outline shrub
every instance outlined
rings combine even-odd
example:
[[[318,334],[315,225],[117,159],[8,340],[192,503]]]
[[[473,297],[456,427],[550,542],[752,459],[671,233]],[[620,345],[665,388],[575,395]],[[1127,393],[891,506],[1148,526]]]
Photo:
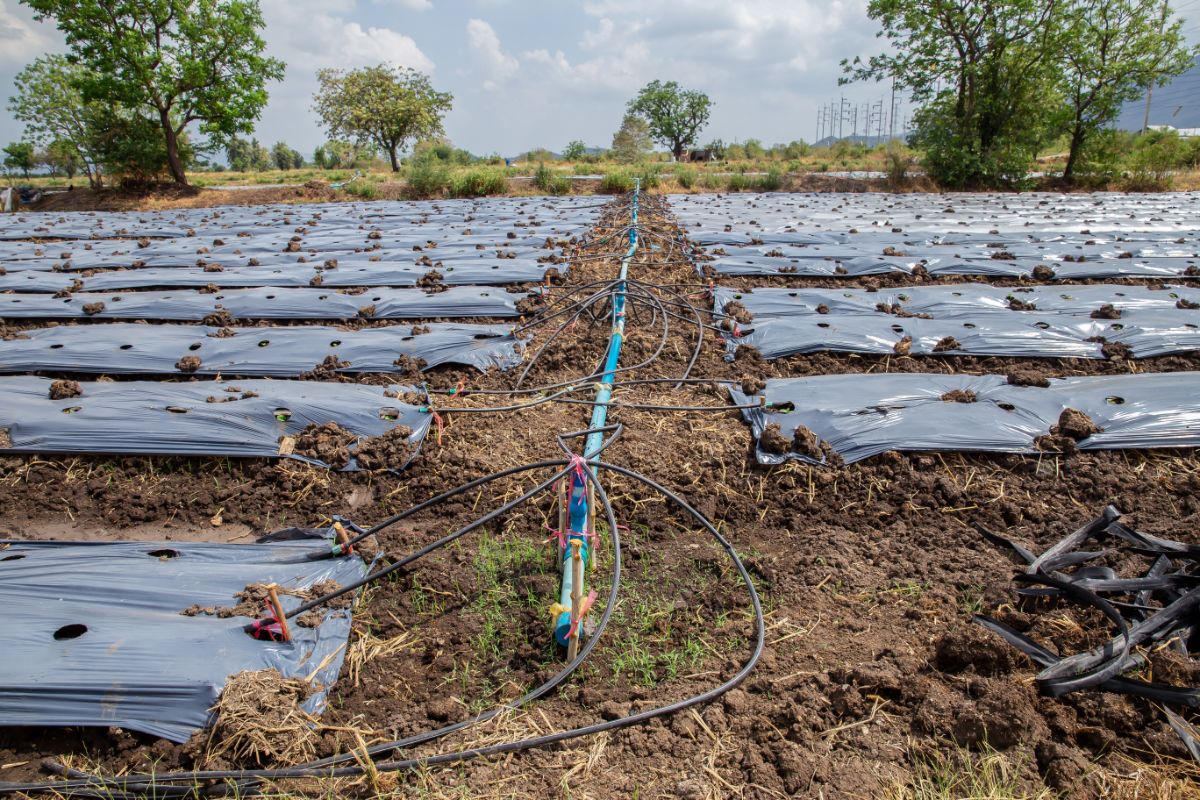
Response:
[[[372,200],[378,198],[380,194],[379,188],[376,184],[366,180],[360,179],[356,179],[348,183],[344,184],[343,188],[345,192],[353,196],[366,200]]]
[[[1161,191],[1169,188],[1172,182],[1171,172],[1186,164],[1188,153],[1183,142],[1175,131],[1148,131],[1137,138],[1127,162],[1128,170],[1124,184],[1124,188],[1129,191]]]
[[[752,187],[753,181],[741,172],[735,172],[727,176],[726,183],[726,190],[733,192],[740,192]]]
[[[695,186],[697,179],[697,173],[694,168],[683,166],[679,166],[675,172],[675,178],[682,189],[691,189]]]
[[[634,189],[634,180],[632,176],[624,171],[613,171],[604,175],[600,182],[598,189],[599,193],[614,194],[620,194],[630,192]]]
[[[907,172],[911,162],[911,157],[904,146],[898,142],[893,141],[887,145],[884,155],[885,170],[889,187],[893,189],[897,189],[904,185],[907,178]]]
[[[407,181],[410,194],[417,198],[427,198],[439,196],[449,188],[450,182],[450,176],[449,169],[440,162],[431,160],[422,160],[410,165]]]
[[[660,167],[653,165],[642,165],[634,175],[635,178],[640,179],[640,189],[645,190],[656,188],[659,184],[659,175],[661,171]]]
[[[722,176],[712,173],[706,172],[701,176],[700,181],[702,188],[709,190],[720,190],[725,184]]]
[[[502,171],[491,169],[472,169],[452,177],[450,184],[450,194],[454,197],[474,197],[503,194],[507,192],[507,180]]]
[[[545,161],[540,161],[533,177],[533,183],[541,191],[549,192],[554,181],[557,176],[554,170],[549,167]]]
[[[784,182],[784,173],[776,166],[772,166],[768,171],[766,175],[761,177],[758,182],[760,189],[764,191],[778,191],[783,188]]]

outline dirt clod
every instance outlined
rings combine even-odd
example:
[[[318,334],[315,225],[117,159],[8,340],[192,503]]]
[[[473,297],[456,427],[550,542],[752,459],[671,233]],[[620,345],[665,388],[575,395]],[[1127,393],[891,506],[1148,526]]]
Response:
[[[320,424],[312,423],[307,426],[295,437],[293,454],[321,461],[336,470],[346,466],[350,459],[349,446],[360,438],[355,434],[343,428],[333,421]]]
[[[1064,435],[1076,441],[1080,441],[1094,434],[1101,432],[1103,429],[1096,425],[1088,415],[1076,409],[1067,408],[1062,411],[1057,424],[1051,428],[1051,435]]]
[[[49,389],[49,398],[54,400],[74,398],[82,396],[82,388],[78,382],[70,380],[55,380],[51,385]]]

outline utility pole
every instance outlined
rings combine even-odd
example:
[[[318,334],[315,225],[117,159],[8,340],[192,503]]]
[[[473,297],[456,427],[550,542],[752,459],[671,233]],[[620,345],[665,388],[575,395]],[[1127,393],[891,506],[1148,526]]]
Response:
[[[1147,86],[1146,104],[1144,114],[1143,125],[1141,129],[1143,134],[1148,130],[1153,90],[1153,81]],[[1168,3],[1164,0],[1161,13],[1159,35],[1161,36],[1165,28],[1165,24],[1168,13]]]
[[[889,113],[889,122],[890,126],[889,135],[889,141],[895,138],[895,91],[895,85],[896,81],[895,76],[893,76],[891,90],[891,101]]]

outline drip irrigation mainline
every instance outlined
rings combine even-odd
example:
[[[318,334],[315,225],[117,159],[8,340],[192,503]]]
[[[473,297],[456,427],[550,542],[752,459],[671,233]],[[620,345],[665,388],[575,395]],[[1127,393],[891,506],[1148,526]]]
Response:
[[[760,599],[747,569],[731,544],[704,515],[661,484],[632,470],[599,460],[587,462],[592,469],[608,470],[635,480],[661,494],[697,521],[710,535],[731,559],[748,594],[754,621],[755,634],[753,649],[739,670],[727,680],[708,690],[681,700],[620,718],[535,737],[419,758],[372,763],[374,771],[398,771],[421,768],[538,748],[581,737],[623,728],[710,702],[742,683],[759,661],[765,646],[765,623]],[[122,776],[111,778],[99,777],[38,784],[0,784],[0,793],[55,791],[79,789],[122,790],[141,787],[156,790],[196,792],[196,787],[177,787],[170,785],[180,781],[194,782],[217,780],[254,782],[295,778],[323,778],[354,777],[366,773],[366,767],[357,764],[330,769],[309,765],[286,768],[251,770],[235,770]],[[374,746],[384,752],[395,751],[397,742]],[[353,759],[353,754],[341,757],[344,761]],[[551,465],[568,463],[556,460]],[[603,491],[597,479],[596,487]],[[589,639],[589,645],[599,637]],[[586,473],[595,476],[590,468]]]

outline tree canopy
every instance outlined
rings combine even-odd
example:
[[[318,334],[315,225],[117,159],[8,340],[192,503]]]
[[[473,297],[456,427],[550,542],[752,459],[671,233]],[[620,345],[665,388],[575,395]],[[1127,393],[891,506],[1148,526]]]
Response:
[[[676,81],[663,82],[655,80],[645,86],[627,106],[627,112],[644,119],[654,140],[669,148],[676,160],[680,160],[687,148],[695,144],[699,132],[707,124],[713,103],[706,94],[699,91],[682,89]]]
[[[639,160],[651,151],[652,143],[650,129],[646,121],[640,117],[632,114],[626,114],[619,129],[614,135],[611,148],[613,156],[619,161],[631,163]]]
[[[4,159],[3,163],[6,168],[22,172],[23,176],[28,178],[30,172],[36,165],[34,146],[29,142],[18,142],[11,143],[3,148]]]
[[[453,97],[450,93],[436,91],[427,75],[408,68],[380,65],[350,71],[323,69],[318,72],[319,89],[314,98],[314,108],[331,138],[352,140],[377,146],[388,153],[393,171],[400,170],[398,152],[409,142],[443,135],[443,115],[452,108]]]
[[[1184,44],[1181,19],[1168,19],[1166,6],[1159,0],[1075,0],[1069,7],[1061,49],[1063,85],[1068,115],[1066,126],[1070,144],[1064,178],[1071,180],[1092,137],[1119,115],[1122,104],[1138,99],[1146,87],[1161,85],[1191,67],[1193,54]]]
[[[16,94],[9,98],[8,109],[16,119],[25,123],[26,137],[34,143],[54,148],[53,157],[58,161],[65,159],[65,150],[73,151],[74,157],[66,160],[83,170],[94,188],[102,183],[99,157],[95,144],[98,122],[103,114],[103,106],[96,102],[85,102],[79,86],[85,78],[86,68],[71,63],[62,55],[52,55],[38,59],[24,68],[15,78]]]
[[[21,0],[35,11],[36,19],[52,18],[65,36],[72,60],[86,68],[78,85],[84,99],[150,111],[162,130],[170,174],[177,183],[187,184],[179,138],[190,123],[199,121],[201,131],[219,139],[251,130],[267,101],[266,82],[283,77],[283,63],[263,55],[265,43],[259,33],[264,21],[257,0]]]
[[[1070,149],[1065,177],[1069,180],[1089,137],[1115,119],[1122,103],[1137,97],[1144,88],[1164,81],[1188,68],[1191,52],[1183,46],[1178,23],[1170,20],[1168,7],[1160,0],[980,0],[968,3],[957,0],[869,0],[868,13],[890,45],[888,52],[863,60],[843,61],[844,81],[890,78],[922,105],[915,115],[913,143],[924,151],[927,171],[946,186],[1015,184],[1025,179],[1041,147],[1067,133]]]

